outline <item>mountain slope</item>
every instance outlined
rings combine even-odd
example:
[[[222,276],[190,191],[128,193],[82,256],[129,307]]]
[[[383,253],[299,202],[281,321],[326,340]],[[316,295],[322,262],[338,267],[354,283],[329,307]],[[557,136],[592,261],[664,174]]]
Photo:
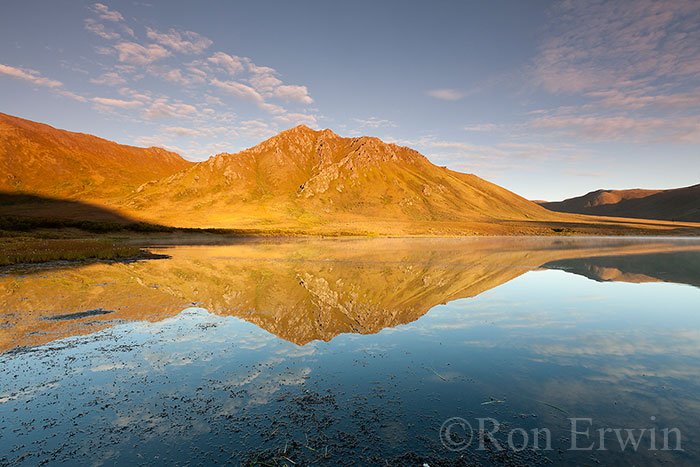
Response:
[[[90,135],[56,129],[50,126],[0,113],[0,191],[11,193],[26,193],[66,199],[98,199],[126,194],[147,181],[167,176],[192,165],[177,154],[158,148],[144,148],[122,145]]]
[[[600,190],[592,192],[580,197],[571,198],[560,202],[540,202],[542,206],[553,211],[571,213],[606,216],[679,221],[700,222],[700,184],[683,188],[664,190],[644,190],[640,189],[626,190]]]
[[[471,174],[463,174],[433,165],[417,151],[369,137],[343,138],[329,130],[315,131],[302,125],[283,132],[254,147],[235,154],[221,154],[166,178],[144,184],[127,201],[126,208],[137,215],[147,217],[158,211],[157,217],[148,220],[184,226],[247,227],[276,227],[313,225],[364,220],[434,221],[548,220],[561,217],[511,192]]]

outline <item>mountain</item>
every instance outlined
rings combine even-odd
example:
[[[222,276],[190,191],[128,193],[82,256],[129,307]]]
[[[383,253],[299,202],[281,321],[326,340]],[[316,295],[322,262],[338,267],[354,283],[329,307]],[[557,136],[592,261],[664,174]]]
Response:
[[[141,148],[114,143],[91,135],[60,130],[47,125],[0,113],[0,192],[39,195],[52,198],[91,200],[123,196],[147,181],[167,176],[193,165],[177,154],[158,148]]]
[[[621,190],[598,190],[579,197],[572,198],[558,202],[539,202],[540,205],[552,211],[604,216],[695,222],[700,222],[700,184],[683,188],[663,190],[645,190],[641,189]]]
[[[239,229],[241,233],[347,235],[441,235],[506,234],[537,235],[557,233],[616,234],[641,234],[650,232],[680,235],[697,232],[697,225],[597,218],[553,212],[481,178],[436,166],[415,150],[369,137],[343,138],[328,130],[316,131],[302,125],[283,132],[251,148],[233,154],[223,153],[198,163],[188,162],[178,155],[159,148],[140,148],[122,145],[89,135],[69,132],[0,113],[0,215],[99,220],[122,222],[144,221],[178,227]]]
[[[417,223],[441,221],[549,220],[562,218],[507,190],[473,175],[456,172],[434,165],[418,152],[409,148],[387,143],[372,137],[343,138],[328,130],[316,131],[302,125],[282,132],[254,147],[235,154],[223,153],[163,179],[146,183],[123,204],[131,214],[156,222],[180,226],[234,227],[261,228],[312,227],[331,223],[342,231],[342,226],[402,222]]]

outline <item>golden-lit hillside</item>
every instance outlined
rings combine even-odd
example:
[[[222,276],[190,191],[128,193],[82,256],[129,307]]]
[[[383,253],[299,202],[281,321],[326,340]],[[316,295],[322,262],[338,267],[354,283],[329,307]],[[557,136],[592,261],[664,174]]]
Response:
[[[50,126],[0,113],[0,191],[8,193],[19,193],[39,195],[51,198],[93,200],[121,196],[130,192],[146,181],[164,177],[192,165],[177,154],[158,148],[141,148],[117,144],[91,135],[56,129]]]
[[[591,217],[582,215],[553,212],[481,178],[434,165],[417,151],[369,137],[343,138],[328,130],[316,131],[302,125],[283,132],[255,146],[235,154],[222,153],[199,163],[188,162],[174,153],[162,149],[125,146],[89,135],[65,131],[0,113],[0,215],[123,222],[142,221],[176,227],[237,229],[248,234],[403,235],[440,235],[503,234],[536,235],[557,233],[612,234],[696,234],[700,225],[696,224]]]
[[[124,207],[131,213],[151,221],[181,226],[234,227],[282,227],[381,221],[432,222],[436,221],[553,220],[563,218],[519,196],[474,175],[459,173],[434,165],[417,151],[369,137],[343,138],[329,130],[315,131],[303,125],[283,132],[254,147],[235,154],[220,154],[187,169],[160,180],[147,183],[129,198]]]

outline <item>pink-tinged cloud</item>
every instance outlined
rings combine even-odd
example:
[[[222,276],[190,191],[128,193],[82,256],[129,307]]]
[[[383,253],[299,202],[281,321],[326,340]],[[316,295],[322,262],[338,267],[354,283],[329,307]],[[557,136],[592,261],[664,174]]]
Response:
[[[656,117],[597,116],[555,115],[535,118],[530,122],[530,126],[535,129],[543,129],[559,132],[571,138],[581,139],[591,141],[624,141],[636,143],[700,143],[700,119],[693,117],[660,118]]]
[[[62,86],[62,82],[46,78],[41,76],[39,72],[34,70],[24,68],[19,68],[6,65],[0,64],[0,74],[23,80],[36,85],[52,88],[56,88]]]
[[[465,93],[459,91],[454,89],[435,89],[427,91],[427,94],[432,97],[443,100],[454,101],[460,100],[465,97]]]
[[[228,74],[232,76],[244,70],[243,62],[241,58],[236,56],[232,56],[222,52],[217,52],[207,59],[210,62],[224,69]]]
[[[115,107],[124,109],[128,109],[137,108],[143,106],[142,102],[134,100],[128,101],[119,99],[95,97],[90,100],[99,105],[110,107]]]
[[[156,44],[150,44],[146,46],[131,42],[121,42],[113,47],[118,51],[118,57],[121,62],[131,63],[141,65],[145,65],[172,55],[168,50],[161,46]]]
[[[99,18],[110,21],[116,22],[123,21],[124,19],[123,15],[117,11],[111,10],[106,5],[99,3],[94,3],[90,8]]]
[[[625,2],[562,2],[553,9],[549,37],[544,41],[534,62],[534,74],[536,81],[550,91],[558,93],[574,93],[595,90],[638,88],[656,80],[669,81],[700,74],[700,2],[693,0],[636,0],[633,4]]]
[[[197,54],[201,53],[213,43],[211,40],[192,31],[178,31],[172,28],[166,33],[162,33],[147,27],[147,37],[164,46],[178,52],[186,54]]]
[[[306,86],[292,85],[279,85],[274,91],[274,95],[279,98],[289,101],[293,101],[304,104],[309,104],[313,103],[313,99],[308,95],[308,91]]]

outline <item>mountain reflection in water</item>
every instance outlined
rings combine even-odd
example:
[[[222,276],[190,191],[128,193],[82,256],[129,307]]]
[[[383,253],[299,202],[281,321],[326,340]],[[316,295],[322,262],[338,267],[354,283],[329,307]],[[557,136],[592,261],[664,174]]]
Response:
[[[214,314],[238,317],[288,341],[302,346],[314,340],[328,341],[343,333],[374,334],[383,329],[415,321],[437,305],[475,296],[538,268],[562,269],[594,279],[633,282],[663,281],[700,285],[700,243],[667,239],[642,240],[578,238],[574,239],[519,238],[429,239],[373,239],[258,241],[222,246],[181,246],[153,248],[154,252],[167,254],[171,258],[125,263],[98,263],[8,272],[0,278],[0,352],[44,344],[60,338],[92,333],[126,320],[159,321],[176,315],[185,308],[196,304]]]

